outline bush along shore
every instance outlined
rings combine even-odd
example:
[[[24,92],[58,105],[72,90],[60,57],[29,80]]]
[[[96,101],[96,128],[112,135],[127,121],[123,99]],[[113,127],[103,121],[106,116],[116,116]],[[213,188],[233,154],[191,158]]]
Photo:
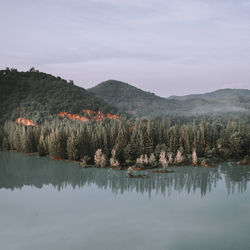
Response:
[[[246,123],[242,121],[231,121],[219,122],[215,120],[202,120],[198,122],[192,121],[183,123],[179,122],[172,123],[170,119],[138,120],[124,120],[119,121],[106,119],[101,121],[82,122],[56,118],[50,122],[46,122],[38,126],[27,126],[15,124],[11,121],[5,122],[0,129],[0,144],[2,150],[12,150],[25,153],[33,153],[37,152],[40,156],[48,156],[54,159],[68,160],[80,164],[84,167],[94,166],[102,168],[109,167],[116,169],[124,169],[132,166],[134,170],[143,170],[157,168],[161,168],[164,172],[170,166],[189,165],[211,167],[216,163],[233,159],[240,164],[250,164],[250,126]]]

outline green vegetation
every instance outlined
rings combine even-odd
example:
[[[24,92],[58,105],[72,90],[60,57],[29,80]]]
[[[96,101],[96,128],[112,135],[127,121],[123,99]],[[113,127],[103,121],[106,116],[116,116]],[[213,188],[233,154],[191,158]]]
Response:
[[[226,89],[199,95],[192,95],[180,97],[175,96],[168,98],[162,98],[152,93],[141,90],[123,82],[112,80],[104,82],[88,90],[92,93],[106,101],[108,103],[126,112],[133,112],[138,117],[153,117],[170,115],[173,116],[193,116],[202,115],[216,116],[233,117],[241,115],[249,114],[250,108],[250,90],[236,89]]]
[[[37,152],[42,156],[48,156],[58,159],[66,159],[80,162],[84,166],[91,164],[101,167],[110,166],[117,168],[133,165],[137,168],[142,169],[156,167],[161,167],[165,169],[170,165],[177,165],[188,164],[209,166],[216,162],[230,159],[241,160],[241,163],[249,162],[250,148],[250,123],[249,113],[223,113],[217,112],[216,116],[196,114],[193,113],[194,109],[203,108],[207,105],[217,105],[220,98],[225,95],[223,109],[229,107],[225,100],[239,100],[230,104],[248,110],[249,91],[241,90],[226,90],[200,96],[196,99],[192,96],[182,100],[172,100],[158,97],[151,93],[145,92],[122,82],[112,81],[104,82],[88,91],[74,85],[73,81],[68,82],[57,77],[42,73],[33,68],[26,72],[19,72],[13,68],[0,71],[0,110],[1,114],[0,123],[0,147],[5,150],[15,150],[19,152],[32,153]],[[83,109],[88,109],[105,113],[119,114],[119,120],[107,119],[100,121],[91,120],[87,122],[73,121],[56,116],[60,112],[67,112],[73,114],[81,114]],[[145,119],[133,118],[125,113],[119,112],[111,104],[126,111],[136,111],[136,116],[159,116],[153,119]],[[25,126],[12,123],[18,116],[35,121]],[[105,99],[103,100],[93,95],[92,93]],[[163,114],[171,114],[165,118]]]
[[[156,116],[164,114],[175,114],[172,112],[181,108],[180,102],[173,100],[167,100],[164,98],[159,97],[152,93],[146,92],[128,84],[123,82],[112,80],[108,80],[110,81],[103,82],[96,86],[88,90],[95,95],[101,98],[111,105],[115,106],[119,109],[123,111],[131,113],[136,110],[136,116],[141,117],[145,117]]]
[[[198,99],[211,100],[228,99],[242,97],[246,97],[250,98],[250,90],[246,89],[221,89],[209,93],[201,94],[194,94],[183,96],[172,96],[168,98],[170,99],[183,100],[194,99],[194,98]]]
[[[250,154],[250,125],[241,121],[229,121],[225,123],[220,123],[216,120],[212,121],[201,120],[203,121],[184,124],[172,124],[170,120],[128,120],[116,121],[107,119],[99,122],[93,121],[85,123],[63,119],[57,119],[46,123],[40,127],[16,125],[11,122],[6,122],[2,132],[1,145],[4,150],[15,150],[21,152],[39,152],[40,155],[47,155],[57,159],[67,159],[75,161],[84,161],[85,164],[94,164],[101,167],[110,166],[127,166],[135,164],[139,168],[148,168],[154,166],[159,166],[166,168],[168,165],[199,164],[206,166],[216,162],[231,159],[241,159]]]
[[[0,77],[0,124],[7,120],[14,120],[19,117],[24,117],[27,119],[33,119],[36,124],[53,119],[54,116],[60,112],[67,112],[75,114],[81,114],[82,109],[89,109],[97,111],[100,110],[105,113],[118,113],[117,109],[109,105],[99,98],[94,96],[83,88],[74,85],[72,81],[67,82],[59,77],[55,77],[46,73],[42,73],[32,68],[27,72],[19,72],[15,69],[7,69],[5,70],[0,70]]]

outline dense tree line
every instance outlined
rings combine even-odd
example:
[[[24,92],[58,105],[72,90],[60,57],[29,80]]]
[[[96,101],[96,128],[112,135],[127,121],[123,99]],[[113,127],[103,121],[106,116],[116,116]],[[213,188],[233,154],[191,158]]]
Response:
[[[199,164],[203,161],[209,162],[232,159],[241,159],[250,154],[250,126],[246,123],[242,121],[235,121],[219,122],[216,120],[207,120],[195,121],[183,124],[179,122],[173,124],[170,119],[138,120],[129,120],[123,121],[105,120],[98,122],[93,121],[84,123],[65,119],[56,119],[39,126],[28,126],[16,125],[11,122],[6,122],[1,129],[0,138],[1,147],[5,150],[14,150],[27,153],[38,152],[42,156],[48,155],[53,158],[81,161],[85,164],[94,164],[98,166],[103,167],[110,164],[114,166],[135,164],[139,166],[159,166],[165,167],[171,164]]]

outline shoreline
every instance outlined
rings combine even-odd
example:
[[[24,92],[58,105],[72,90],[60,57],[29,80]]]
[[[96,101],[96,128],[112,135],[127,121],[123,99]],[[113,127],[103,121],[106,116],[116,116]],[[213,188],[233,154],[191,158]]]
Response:
[[[75,161],[67,159],[59,158],[54,158],[47,155],[46,156],[42,156],[37,152],[29,153],[21,152],[14,150],[0,150],[0,151],[5,152],[10,152],[19,153],[28,156],[36,156],[49,158],[51,160],[69,162],[79,166],[83,168],[102,168],[100,167],[96,167],[96,165],[92,164],[88,164],[84,167],[80,161]],[[222,163],[231,162],[235,163],[239,166],[244,165],[250,165],[250,162],[245,162],[242,160],[239,161],[235,159],[228,159],[228,161],[220,161],[214,162],[211,164],[196,164],[198,165],[190,164],[177,164],[179,165],[174,164],[167,167],[167,168],[172,167],[172,168],[188,166],[189,167],[200,167],[213,168],[217,166],[215,165]],[[146,171],[157,172],[162,171],[162,167],[160,166],[152,166],[148,167],[139,168],[135,167],[132,167],[134,171]],[[131,166],[123,166],[125,165],[117,167],[107,166],[101,169],[107,169],[122,170],[126,170]]]

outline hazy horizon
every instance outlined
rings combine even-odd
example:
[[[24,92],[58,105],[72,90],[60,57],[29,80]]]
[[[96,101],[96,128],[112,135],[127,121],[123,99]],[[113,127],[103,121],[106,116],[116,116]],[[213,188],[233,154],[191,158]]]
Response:
[[[149,91],[147,92],[153,93],[160,97],[166,98],[174,96],[183,96],[190,95],[201,94],[205,94],[213,92],[219,90],[223,90],[221,89],[215,89],[208,92],[204,92],[192,93],[181,95],[175,95],[175,94],[168,96],[162,96],[153,92],[149,90],[146,90],[130,83],[122,81],[118,79],[107,79],[103,81],[98,83],[94,83],[94,85],[93,86],[85,87],[82,85],[78,83],[74,82],[74,85],[84,88],[87,90],[96,86],[102,83],[102,82],[111,81],[116,81],[123,82],[140,89],[144,91]],[[250,90],[249,88],[222,88],[225,89],[229,89],[233,90],[235,89],[246,90]],[[26,70],[20,70],[17,68],[13,68],[16,69],[20,72],[26,72],[30,70],[30,68]],[[59,75],[54,75],[54,76],[58,77],[62,77]],[[41,72],[49,74],[48,72],[38,71]],[[7,67],[3,68],[5,69],[0,69],[1,70],[5,70]],[[68,79],[68,81],[71,80],[73,79]],[[9,67],[7,68],[11,69],[11,67]],[[34,68],[37,70],[40,70],[36,68]],[[66,78],[65,80],[67,80]]]
[[[68,80],[72,79],[78,86],[89,88],[105,80],[112,79],[126,82],[143,90],[152,92],[159,96],[166,97],[173,95],[182,95],[204,93],[226,88],[233,88],[250,89],[250,2],[246,0],[150,0],[88,0],[84,1],[76,0],[44,0],[38,1],[22,0],[1,1],[0,20],[3,24],[0,51],[0,68],[13,67],[25,71],[34,66],[41,71],[61,77]]]

